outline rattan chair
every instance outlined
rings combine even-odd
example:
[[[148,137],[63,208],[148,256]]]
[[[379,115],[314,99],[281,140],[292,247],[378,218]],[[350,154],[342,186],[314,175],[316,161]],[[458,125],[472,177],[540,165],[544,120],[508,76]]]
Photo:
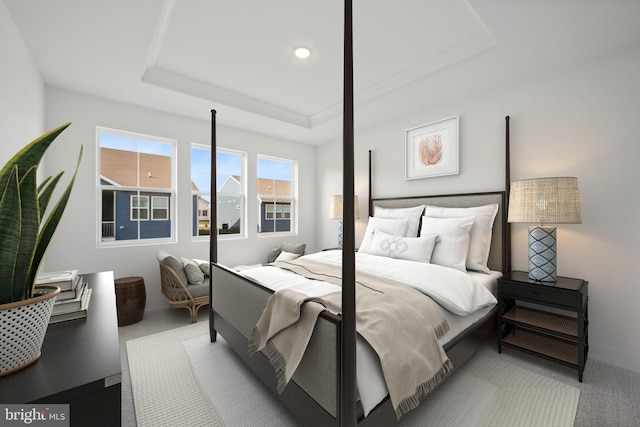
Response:
[[[181,281],[178,276],[172,268],[164,264],[160,263],[161,289],[162,294],[171,307],[176,308],[184,308],[188,310],[190,314],[190,319],[191,323],[197,322],[197,313],[200,308],[209,304],[209,294],[194,297],[190,291],[188,286]]]

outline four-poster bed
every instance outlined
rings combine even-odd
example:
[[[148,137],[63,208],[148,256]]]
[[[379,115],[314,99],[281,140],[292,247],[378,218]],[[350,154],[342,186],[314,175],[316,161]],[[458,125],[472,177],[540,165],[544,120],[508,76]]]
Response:
[[[356,258],[354,221],[344,221],[343,249],[340,253],[341,283],[341,314],[324,311],[319,314],[302,359],[291,380],[281,393],[277,393],[277,377],[273,367],[263,353],[250,353],[248,347],[251,336],[274,290],[265,284],[218,263],[217,248],[217,216],[214,208],[212,215],[210,254],[211,265],[210,320],[211,342],[216,341],[218,331],[225,340],[304,425],[341,426],[386,426],[397,424],[398,414],[388,396],[372,408],[365,409],[358,397],[356,374],[357,343],[356,324]],[[424,205],[463,208],[497,205],[497,214],[492,225],[488,267],[492,272],[505,272],[509,270],[509,229],[506,219],[507,191],[439,196],[408,197],[376,199],[371,192],[372,176],[371,152],[369,152],[369,214],[373,217],[375,208],[398,209]],[[351,0],[345,0],[345,9],[343,160],[343,218],[354,218],[354,202],[353,83]],[[442,347],[455,368],[463,363],[495,329],[495,306],[489,306],[469,322],[456,326],[457,330],[448,337]],[[216,206],[215,190],[216,186],[216,156],[212,155],[211,176],[212,206]],[[212,153],[216,153],[216,112],[212,110]],[[509,186],[508,147],[508,120],[507,116],[507,156],[505,188]]]

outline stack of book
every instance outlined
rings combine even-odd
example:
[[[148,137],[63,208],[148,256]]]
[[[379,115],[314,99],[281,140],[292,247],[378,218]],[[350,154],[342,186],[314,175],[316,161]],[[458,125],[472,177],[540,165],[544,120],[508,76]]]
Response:
[[[82,276],[78,274],[78,270],[63,271],[39,274],[36,281],[36,285],[50,285],[60,287],[61,291],[56,298],[49,324],[75,319],[86,318],[92,291],[83,280]]]

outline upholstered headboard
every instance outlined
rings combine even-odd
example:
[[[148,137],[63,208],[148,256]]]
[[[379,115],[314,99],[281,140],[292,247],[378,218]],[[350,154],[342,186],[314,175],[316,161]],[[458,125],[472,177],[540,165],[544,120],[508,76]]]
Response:
[[[451,195],[433,196],[426,196],[371,199],[371,206],[375,208],[375,206],[390,208],[396,208],[411,207],[421,205],[431,205],[445,207],[474,207],[497,203],[499,207],[493,226],[490,252],[487,264],[491,270],[506,272],[510,263],[508,259],[509,255],[507,240],[509,238],[505,212],[506,196],[506,192],[501,191],[499,192],[489,192]],[[374,212],[370,212],[371,217]]]

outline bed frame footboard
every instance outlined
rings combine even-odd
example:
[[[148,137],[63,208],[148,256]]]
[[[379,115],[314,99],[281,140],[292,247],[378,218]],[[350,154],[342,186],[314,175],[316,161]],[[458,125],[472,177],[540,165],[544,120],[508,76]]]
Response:
[[[213,332],[212,337],[219,333],[224,339],[244,361],[298,419],[306,419],[317,420],[318,425],[338,426],[337,416],[339,407],[340,388],[339,384],[340,374],[340,317],[327,312],[321,312],[304,356],[291,381],[280,395],[276,390],[276,376],[273,368],[266,357],[260,352],[248,355],[248,339],[261,314],[272,291],[224,266],[212,262],[211,271],[213,303],[210,314],[210,328]]]

